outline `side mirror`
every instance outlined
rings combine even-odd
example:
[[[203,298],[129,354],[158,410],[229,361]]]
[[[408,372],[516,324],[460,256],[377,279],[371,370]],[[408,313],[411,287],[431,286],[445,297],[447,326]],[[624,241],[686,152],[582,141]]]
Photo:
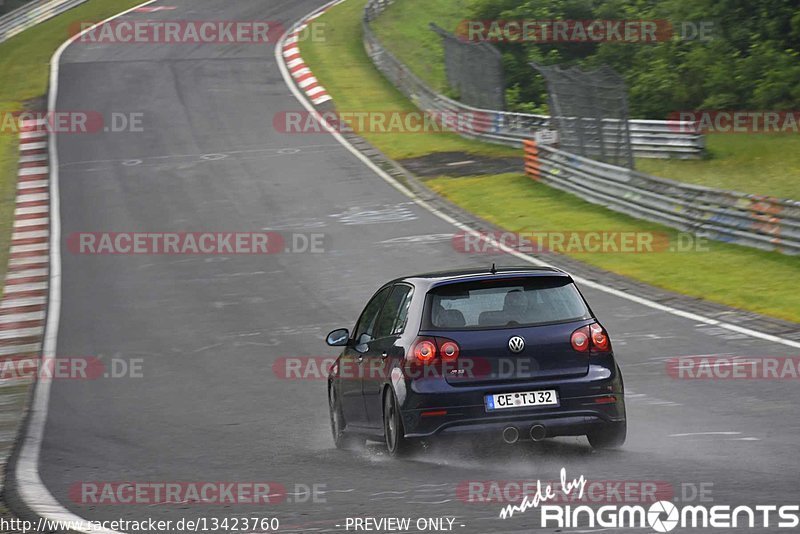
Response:
[[[327,335],[326,342],[329,346],[343,346],[347,345],[349,338],[349,330],[345,328],[341,328],[332,331]]]
[[[355,350],[362,353],[366,352],[369,349],[368,344],[373,339],[370,335],[366,333],[362,333],[356,341]]]

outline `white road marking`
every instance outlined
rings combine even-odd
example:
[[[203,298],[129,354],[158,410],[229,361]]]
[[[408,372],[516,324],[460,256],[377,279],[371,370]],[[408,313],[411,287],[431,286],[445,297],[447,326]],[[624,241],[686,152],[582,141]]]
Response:
[[[15,217],[20,215],[39,214],[43,216],[47,215],[48,211],[48,206],[38,206],[19,208],[15,208]]]
[[[21,143],[18,149],[27,151],[28,150],[42,149],[47,147],[47,142],[34,142],[30,143]]]
[[[34,188],[46,187],[48,184],[48,180],[44,179],[42,180],[28,181],[18,182],[17,189],[22,190]]]
[[[39,161],[44,161],[48,158],[46,154],[36,154],[33,155],[20,156],[18,162],[21,163],[27,163]]]
[[[34,226],[44,224],[49,224],[49,212],[43,212],[40,217],[33,218],[17,219],[15,220],[14,225],[15,228],[22,228],[30,226]]]
[[[41,193],[28,193],[20,192],[17,196],[16,203],[27,202],[41,200],[49,200],[49,193],[45,192]]]
[[[23,239],[27,239],[41,237],[47,237],[49,234],[48,230],[40,230],[28,231],[20,230],[22,231],[17,231],[12,234],[12,240]]]
[[[27,353],[36,353],[40,351],[41,345],[40,343],[34,343],[30,344],[19,345],[5,346],[0,346],[0,356],[6,356],[22,354]],[[37,474],[38,477],[38,471]]]
[[[45,305],[47,296],[37,296],[36,297],[16,298],[6,298],[0,301],[0,309],[21,307],[26,306],[32,306]]]
[[[34,130],[32,131],[22,132],[18,135],[21,140],[25,140],[35,138],[39,138],[47,136],[48,132],[45,130]]]
[[[19,169],[18,176],[23,176],[36,175],[41,174],[46,175],[49,171],[47,166],[41,166],[37,167],[31,167]]]
[[[21,271],[12,272],[6,275],[6,280],[11,280],[30,277],[33,276],[46,276],[48,272],[46,268],[44,269],[29,269]]]
[[[4,289],[5,295],[9,295],[12,293],[24,292],[29,291],[42,290],[47,288],[47,282],[39,282],[41,283],[20,284],[16,284],[6,285]]]
[[[723,435],[727,436],[736,435],[741,435],[741,432],[729,431],[712,431],[710,432],[684,433],[680,434],[673,434],[668,437],[691,437],[695,436],[718,435]]]
[[[9,266],[15,266],[13,267],[24,265],[44,263],[48,262],[47,256],[43,255],[39,255],[37,256],[18,257],[16,258],[12,257],[9,262]]]
[[[0,330],[0,340],[4,340],[20,338],[29,337],[39,336],[43,331],[43,327],[34,327],[32,328],[25,328],[10,330]]]
[[[0,315],[0,324],[12,323],[25,321],[38,320],[42,320],[46,317],[44,311],[38,311],[40,312],[21,313],[6,315]]]
[[[48,248],[48,243],[36,243],[38,244],[20,245],[15,245],[10,248],[10,252],[12,255],[16,253],[29,252],[35,252],[37,251],[46,252]]]

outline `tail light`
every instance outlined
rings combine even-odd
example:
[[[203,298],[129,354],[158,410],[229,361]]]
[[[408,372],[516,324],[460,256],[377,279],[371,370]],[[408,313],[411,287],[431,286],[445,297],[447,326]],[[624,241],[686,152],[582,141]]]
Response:
[[[574,350],[578,352],[588,352],[590,345],[590,332],[589,327],[582,327],[572,333],[571,338],[571,344]]]
[[[410,353],[413,357],[408,359],[418,363],[428,364],[440,361],[449,363],[457,360],[460,353],[460,346],[454,341],[446,338],[436,337],[420,337],[415,340]]]
[[[610,349],[610,342],[606,332],[599,324],[595,323],[595,324],[590,325],[592,348],[599,352],[608,352]]]
[[[572,347],[575,351],[585,353],[590,351],[596,353],[608,352],[611,350],[609,337],[603,327],[596,323],[575,330],[572,334],[570,339]]]
[[[449,362],[455,361],[458,358],[460,351],[458,344],[453,341],[447,340],[448,341],[441,340],[444,341],[440,346],[441,357],[444,361]]]
[[[431,340],[419,340],[414,347],[413,352],[415,360],[423,363],[427,363],[431,362],[435,359],[437,350],[436,345]]]

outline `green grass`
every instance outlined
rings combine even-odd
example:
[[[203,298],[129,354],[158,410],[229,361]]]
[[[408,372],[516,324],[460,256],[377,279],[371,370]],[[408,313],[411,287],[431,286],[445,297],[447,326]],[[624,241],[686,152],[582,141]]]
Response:
[[[800,200],[800,135],[794,134],[713,134],[705,137],[710,159],[693,161],[637,159],[637,168],[645,173],[708,186]],[[398,0],[371,24],[374,30],[384,44],[417,75],[440,92],[448,92],[444,68],[443,49],[440,38],[427,27],[431,21],[450,31],[455,30],[459,22],[464,19],[468,0]]]
[[[365,0],[349,0],[317,19],[326,23],[324,41],[304,41],[300,43],[303,58],[319,81],[335,99],[337,109],[341,112],[399,112],[417,111],[416,107],[389,83],[374,67],[364,50],[361,39],[361,16]],[[419,156],[435,152],[461,151],[475,154],[503,156],[521,156],[521,151],[508,147],[467,140],[453,133],[441,133],[418,135],[406,133],[384,133],[360,132],[364,137],[391,158],[396,159]]]
[[[800,322],[800,292],[790,290],[800,278],[800,258],[704,240],[705,251],[683,252],[573,254],[579,260],[662,288],[793,321]],[[436,178],[426,182],[432,189],[455,203],[497,225],[510,230],[565,231],[600,230],[613,231],[662,232],[675,239],[677,232],[664,227],[625,216],[532,181],[522,174],[463,178]],[[359,22],[364,0],[350,0],[330,10],[318,20],[326,23],[326,42],[301,42],[304,59],[332,96],[339,110],[360,110],[413,109],[410,103],[387,82],[372,66],[362,48]],[[401,135],[368,135],[367,138],[394,159],[449,150],[497,151],[496,147],[463,140],[455,136],[436,134]],[[425,4],[429,20],[435,20],[437,6],[448,4],[446,0],[435,0]],[[415,0],[402,0],[392,6],[391,11],[406,4],[421,5]]]
[[[49,60],[55,51],[70,35],[70,31],[75,23],[101,20],[142,2],[142,0],[90,0],[84,4],[21,33],[0,45],[0,113],[4,114],[29,109],[30,102],[46,94],[49,75]],[[7,263],[13,217],[18,159],[18,137],[16,132],[0,131],[0,273],[4,274]]]
[[[794,286],[800,277],[800,258],[711,241],[703,239],[694,250],[685,252],[605,253],[577,253],[568,255],[586,263],[669,290],[793,321],[800,322],[800,292],[786,289]],[[635,219],[584,201],[572,195],[535,182],[521,173],[463,178],[435,178],[425,182],[430,188],[460,206],[497,225],[513,231],[571,232],[578,231],[637,232],[655,232],[667,234],[670,243],[677,243],[679,232],[659,225]]]
[[[650,174],[707,186],[800,200],[800,134],[714,134],[706,136],[706,142],[711,158],[707,160],[669,160],[637,159],[637,169]]]
[[[429,23],[433,22],[448,31],[454,31],[460,21],[464,20],[468,2],[464,0],[400,0],[387,9],[371,26],[381,41],[406,65],[433,88],[441,92],[446,92],[448,88],[444,65],[444,54],[441,37],[429,28]]]

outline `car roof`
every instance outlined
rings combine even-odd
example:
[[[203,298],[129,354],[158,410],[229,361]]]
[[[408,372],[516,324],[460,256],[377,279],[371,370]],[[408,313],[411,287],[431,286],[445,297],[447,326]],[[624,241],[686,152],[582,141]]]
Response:
[[[518,277],[553,276],[570,277],[566,272],[552,267],[497,267],[493,268],[450,270],[425,273],[399,278],[390,283],[407,282],[427,290],[438,285],[458,281],[471,281],[499,279]]]

